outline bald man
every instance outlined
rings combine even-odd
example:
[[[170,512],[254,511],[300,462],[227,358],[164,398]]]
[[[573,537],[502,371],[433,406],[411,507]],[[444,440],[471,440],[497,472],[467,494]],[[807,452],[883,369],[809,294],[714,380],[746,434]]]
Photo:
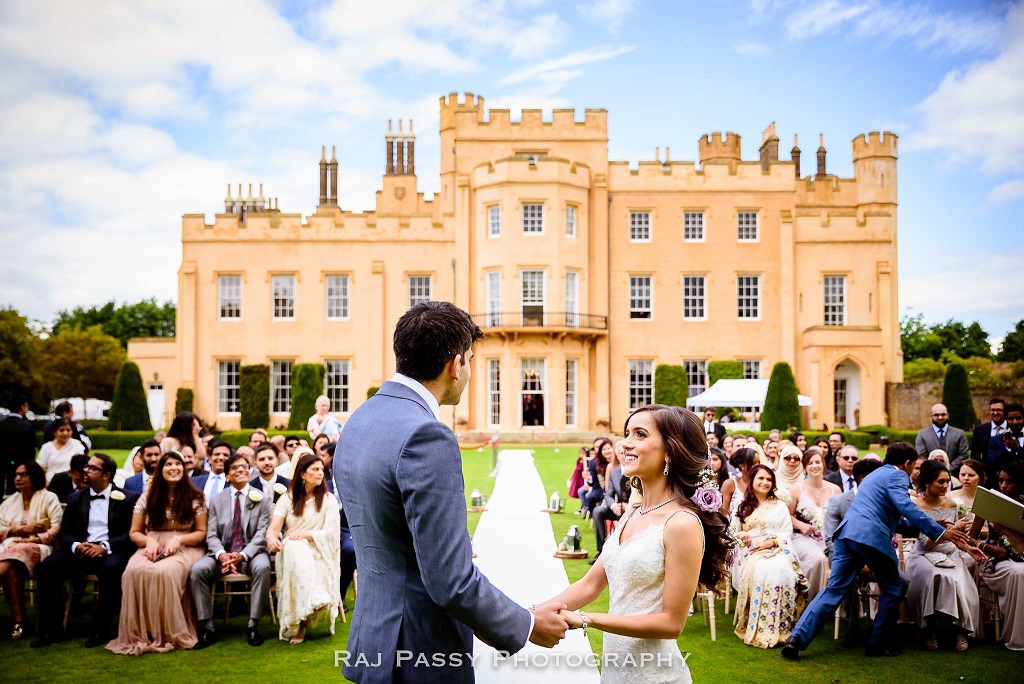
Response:
[[[935,449],[942,449],[947,453],[950,459],[951,472],[957,472],[961,463],[969,458],[969,445],[964,430],[948,425],[949,415],[946,406],[942,404],[935,404],[931,409],[931,425],[919,431],[915,440],[915,448],[919,455],[926,456]]]

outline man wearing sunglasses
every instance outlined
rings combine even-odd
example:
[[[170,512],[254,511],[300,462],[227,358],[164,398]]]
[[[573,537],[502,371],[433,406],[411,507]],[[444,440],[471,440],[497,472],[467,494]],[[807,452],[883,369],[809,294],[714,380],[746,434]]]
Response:
[[[843,492],[852,491],[856,491],[858,486],[853,473],[854,466],[859,459],[859,451],[854,445],[845,445],[839,449],[837,459],[838,471],[830,473],[824,479],[840,487]]]

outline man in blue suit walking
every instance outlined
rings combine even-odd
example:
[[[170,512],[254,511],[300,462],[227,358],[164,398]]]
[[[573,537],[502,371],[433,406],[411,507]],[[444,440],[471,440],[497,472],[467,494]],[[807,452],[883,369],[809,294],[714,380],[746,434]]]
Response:
[[[782,656],[796,660],[800,651],[805,650],[834,612],[865,565],[872,571],[880,591],[878,610],[866,650],[867,656],[896,656],[900,651],[892,645],[891,639],[903,593],[898,562],[891,539],[898,529],[914,535],[919,530],[934,541],[943,540],[965,545],[970,541],[967,535],[954,528],[945,529],[922,512],[909,498],[909,472],[917,458],[915,447],[905,442],[895,442],[888,447],[884,465],[865,477],[847,514],[835,532],[828,587],[813,599],[783,647]]]
[[[335,484],[348,518],[355,547],[359,586],[343,671],[346,677],[359,683],[412,682],[473,683],[473,632],[499,651],[518,652],[528,640],[550,648],[563,638],[568,625],[557,613],[566,605],[552,602],[527,611],[495,588],[473,563],[470,538],[467,531],[465,489],[459,445],[453,431],[438,420],[439,405],[456,405],[471,376],[472,345],[483,334],[467,313],[449,303],[428,301],[412,306],[397,323],[394,335],[397,374],[351,415],[335,449]]]

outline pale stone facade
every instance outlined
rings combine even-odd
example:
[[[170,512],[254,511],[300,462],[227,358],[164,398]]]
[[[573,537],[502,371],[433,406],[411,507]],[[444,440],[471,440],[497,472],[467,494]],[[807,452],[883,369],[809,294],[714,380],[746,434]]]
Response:
[[[388,131],[386,173],[372,213],[350,213],[336,206],[336,163],[321,160],[320,204],[309,218],[281,212],[262,198],[226,198],[227,211],[208,225],[203,215],[184,215],[176,339],[131,341],[128,351],[146,378],[162,382],[168,418],[178,386],[194,389],[196,413],[223,428],[238,426],[232,389],[238,364],[275,364],[278,389],[271,425],[287,421],[286,362],[330,362],[330,394],[343,418],[395,370],[390,344],[394,323],[416,297],[450,300],[472,313],[488,335],[478,346],[471,384],[462,404],[442,417],[467,429],[515,431],[529,424],[550,431],[590,430],[603,420],[618,429],[633,403],[650,400],[653,369],[660,364],[686,364],[694,387],[706,382],[706,361],[742,359],[749,375],[767,377],[777,360],[792,364],[800,390],[815,400],[805,417],[812,427],[885,423],[885,383],[903,379],[898,320],[896,228],[896,135],[872,133],[853,140],[854,178],[839,178],[825,171],[825,149],[819,147],[817,174],[800,177],[798,161],[779,161],[774,124],[766,130],[759,160],[742,161],[739,136],[713,134],[700,139],[698,162],[660,160],[630,164],[608,160],[606,110],[587,110],[581,122],[572,110],[555,110],[547,122],[539,110],[524,110],[520,121],[511,121],[508,110],[485,110],[483,97],[449,95],[440,101],[441,191],[430,201],[417,192],[413,138]]]

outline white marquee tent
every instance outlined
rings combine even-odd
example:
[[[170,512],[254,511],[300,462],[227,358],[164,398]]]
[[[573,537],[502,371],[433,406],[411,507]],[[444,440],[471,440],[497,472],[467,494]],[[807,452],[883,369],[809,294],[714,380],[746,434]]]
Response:
[[[687,407],[755,407],[759,409],[763,407],[769,384],[769,379],[723,379],[715,382],[713,386],[702,393],[687,399]],[[800,407],[808,407],[812,405],[812,398],[804,395],[798,395],[798,402]]]

